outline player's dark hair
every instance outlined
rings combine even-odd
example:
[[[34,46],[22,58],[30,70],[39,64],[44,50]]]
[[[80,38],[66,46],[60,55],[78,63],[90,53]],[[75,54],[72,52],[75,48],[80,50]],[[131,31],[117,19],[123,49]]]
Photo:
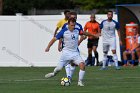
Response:
[[[70,12],[70,15],[77,15],[77,13],[75,12]]]
[[[108,12],[112,13],[114,12],[109,10],[107,13],[110,13]]]
[[[68,10],[65,10],[64,13],[65,14],[71,11]]]
[[[69,22],[76,23],[76,19],[74,18],[69,18],[68,23],[69,24],[71,23]]]

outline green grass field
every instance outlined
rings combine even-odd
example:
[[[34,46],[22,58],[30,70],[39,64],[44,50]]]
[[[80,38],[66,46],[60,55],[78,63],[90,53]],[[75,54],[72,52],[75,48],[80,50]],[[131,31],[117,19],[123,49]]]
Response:
[[[72,80],[71,86],[65,87],[60,85],[60,80],[64,75],[65,77],[65,71],[64,69],[55,77],[49,79],[45,79],[44,76],[47,73],[51,72],[54,68],[46,67],[32,67],[34,68],[26,67],[28,68],[20,67],[16,68],[12,67],[6,68],[8,67],[1,67],[0,70],[0,93],[140,93],[140,67],[133,67],[135,68],[127,67],[122,67],[121,70],[116,70],[112,67],[109,67],[109,69],[104,71],[100,71],[99,68],[101,67],[86,67],[86,72],[84,81],[86,86],[82,87],[77,86],[78,73],[79,69],[78,67],[77,67]]]

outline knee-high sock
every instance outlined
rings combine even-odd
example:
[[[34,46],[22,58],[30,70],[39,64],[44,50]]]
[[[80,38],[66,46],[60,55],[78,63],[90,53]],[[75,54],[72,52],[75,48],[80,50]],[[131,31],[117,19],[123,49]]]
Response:
[[[60,71],[62,70],[63,66],[57,66],[54,70],[53,74],[54,72],[54,76],[55,75]]]
[[[107,55],[108,54],[104,53],[103,60],[103,66],[101,67],[105,68],[107,59]]]
[[[131,60],[132,64],[133,66],[135,62],[135,60]]]
[[[85,74],[85,71],[84,70],[80,70],[79,73],[79,79],[77,80],[82,81]]]
[[[75,66],[71,66],[70,64],[70,75],[71,79],[75,70]]]
[[[96,50],[95,55],[95,57],[97,61],[97,65],[99,63],[98,56],[98,52]]]
[[[66,73],[67,77],[70,77],[71,76],[70,71],[70,66],[72,65],[69,64],[65,66]]]
[[[124,64],[127,64],[127,60],[123,60]]]
[[[118,59],[117,54],[113,54],[113,59],[115,63],[115,66],[118,66]]]
[[[92,54],[89,54],[88,57],[88,65],[89,63],[92,67]]]

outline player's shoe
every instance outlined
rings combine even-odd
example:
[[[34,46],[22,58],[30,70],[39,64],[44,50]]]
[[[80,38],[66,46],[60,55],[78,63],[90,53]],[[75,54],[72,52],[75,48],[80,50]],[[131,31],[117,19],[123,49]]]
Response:
[[[120,70],[120,67],[118,66],[115,67],[116,70]]]
[[[81,86],[83,87],[84,85],[82,81],[78,81],[78,84],[76,85]]]
[[[68,78],[70,83],[71,83],[72,79],[69,75]]]
[[[45,78],[49,78],[55,76],[55,74],[53,73],[49,73],[45,75]]]
[[[100,70],[107,70],[107,68],[105,67],[101,67]]]

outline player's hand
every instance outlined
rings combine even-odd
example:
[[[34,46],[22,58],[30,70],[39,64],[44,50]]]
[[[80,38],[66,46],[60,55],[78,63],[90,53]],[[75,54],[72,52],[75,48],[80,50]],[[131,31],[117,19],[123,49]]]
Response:
[[[50,48],[46,48],[45,51],[45,52],[49,52]]]
[[[123,46],[122,41],[118,41],[120,42],[120,46],[122,46],[122,44]]]
[[[62,45],[58,46],[58,51],[61,52],[62,50],[62,46],[60,46]]]

